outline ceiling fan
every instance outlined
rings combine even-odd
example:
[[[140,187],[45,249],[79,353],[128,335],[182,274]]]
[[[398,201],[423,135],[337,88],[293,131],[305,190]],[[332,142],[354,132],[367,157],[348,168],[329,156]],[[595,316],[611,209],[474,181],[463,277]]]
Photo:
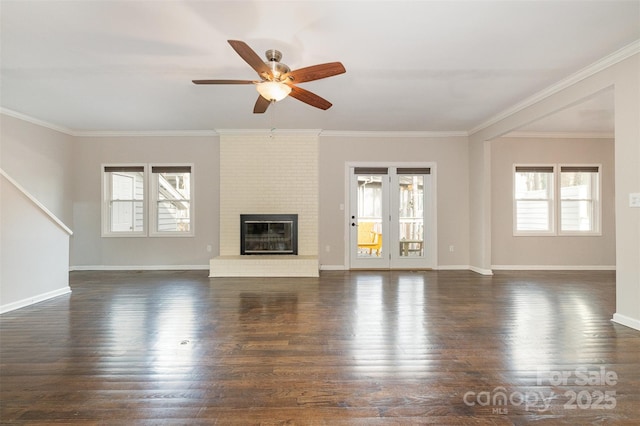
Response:
[[[333,62],[306,67],[291,71],[287,65],[280,62],[282,55],[280,51],[273,49],[265,51],[266,63],[243,41],[235,40],[227,40],[231,47],[258,73],[260,80],[191,80],[196,84],[255,84],[260,95],[255,104],[253,113],[264,113],[270,104],[283,99],[288,95],[311,106],[325,110],[333,106],[330,102],[315,94],[296,85],[300,83],[322,79],[347,72],[341,62]]]

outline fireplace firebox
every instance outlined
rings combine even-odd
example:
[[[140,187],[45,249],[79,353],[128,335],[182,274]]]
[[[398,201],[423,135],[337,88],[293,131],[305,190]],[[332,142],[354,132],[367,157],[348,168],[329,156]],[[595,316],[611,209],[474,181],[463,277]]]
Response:
[[[241,230],[241,255],[297,255],[298,250],[297,243],[297,230],[298,214],[240,214]]]

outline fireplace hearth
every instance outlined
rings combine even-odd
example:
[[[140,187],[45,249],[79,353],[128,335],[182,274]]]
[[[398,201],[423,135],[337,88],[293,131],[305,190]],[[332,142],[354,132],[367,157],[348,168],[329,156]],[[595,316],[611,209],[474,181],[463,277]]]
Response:
[[[240,214],[241,230],[241,255],[298,255],[297,232],[298,214]]]

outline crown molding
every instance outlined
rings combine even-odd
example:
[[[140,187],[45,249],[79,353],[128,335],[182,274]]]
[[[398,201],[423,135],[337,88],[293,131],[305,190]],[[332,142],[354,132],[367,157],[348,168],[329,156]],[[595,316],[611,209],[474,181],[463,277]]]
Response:
[[[74,131],[72,136],[89,138],[98,137],[205,137],[218,136],[218,132],[211,130],[152,130],[150,131]]]
[[[282,134],[301,134],[317,136],[321,133],[322,129],[278,129],[274,128],[272,129],[216,129],[216,132],[220,135],[259,135]]]
[[[145,137],[196,136],[218,136],[217,132],[213,130],[168,130],[164,131],[160,130],[142,131],[91,131],[75,130],[48,122],[2,107],[0,107],[0,113],[17,119],[71,136],[78,137]]]
[[[523,132],[514,131],[501,136],[500,138],[538,138],[561,139],[614,139],[614,134],[607,132],[531,132],[521,131]]]
[[[27,122],[62,133],[72,136],[74,136],[74,131],[66,127],[57,125],[52,123],[29,116],[16,111],[12,110],[2,107],[0,107],[0,113]]]
[[[583,69],[556,83],[494,116],[483,123],[469,130],[468,134],[472,135],[490,126],[499,122],[512,115],[537,103],[589,77],[630,57],[640,53],[640,38],[631,43],[597,61]]]
[[[468,133],[465,131],[352,131],[330,130],[323,130],[320,134],[320,136],[329,137],[344,137],[359,138],[363,137],[370,138],[437,138],[460,137],[467,137]]]

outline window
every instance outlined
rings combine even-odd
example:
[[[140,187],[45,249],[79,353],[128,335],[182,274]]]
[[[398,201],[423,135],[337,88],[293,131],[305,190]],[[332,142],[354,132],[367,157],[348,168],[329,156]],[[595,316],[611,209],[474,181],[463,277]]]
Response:
[[[103,236],[115,235],[128,236],[139,236],[145,234],[146,225],[145,216],[145,167],[141,165],[129,165],[125,166],[105,166],[103,176]]]
[[[192,204],[191,197],[192,191],[191,166],[151,166],[152,208],[151,235],[192,235]]]
[[[599,201],[599,166],[560,166],[560,232],[565,233],[598,233],[600,228]]]
[[[554,166],[515,166],[514,184],[515,202],[514,208],[515,212],[515,234],[522,234],[533,233],[540,234],[554,232],[553,210],[554,196]]]
[[[516,165],[514,175],[514,235],[592,235],[600,233],[600,166],[564,166],[556,167],[555,165],[531,166]],[[557,232],[555,223],[560,224]],[[556,200],[555,193],[560,194]]]
[[[149,167],[142,165],[105,165],[103,169],[103,194],[102,235],[106,237],[121,236],[193,236],[193,182],[191,165],[153,165]]]

